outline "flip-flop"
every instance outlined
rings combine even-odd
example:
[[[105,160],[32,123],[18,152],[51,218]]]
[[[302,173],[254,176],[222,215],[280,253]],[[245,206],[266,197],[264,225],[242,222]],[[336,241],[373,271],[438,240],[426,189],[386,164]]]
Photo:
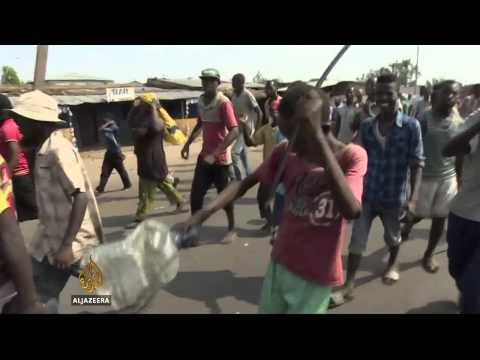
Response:
[[[341,306],[345,304],[345,302],[346,302],[342,292],[340,291],[336,291],[338,292],[333,292],[330,297],[329,305],[328,309],[333,309]]]
[[[427,258],[423,258],[422,262],[422,266],[426,272],[430,273],[434,273],[438,272],[439,268],[439,266],[438,264],[433,257],[429,257]]]
[[[400,274],[399,274],[398,270],[390,269],[384,275],[382,281],[383,279],[384,284],[388,285],[392,285],[396,283],[400,278]]]

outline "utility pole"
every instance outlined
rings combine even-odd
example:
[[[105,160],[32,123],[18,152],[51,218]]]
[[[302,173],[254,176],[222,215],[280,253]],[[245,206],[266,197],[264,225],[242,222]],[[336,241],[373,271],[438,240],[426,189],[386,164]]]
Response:
[[[48,52],[48,45],[37,45],[36,62],[35,66],[34,79],[34,89],[39,89],[44,85],[46,77],[47,62]]]
[[[417,45],[417,56],[416,61],[415,78],[415,90],[417,94],[418,92],[418,74],[419,56],[420,47],[421,46]]]

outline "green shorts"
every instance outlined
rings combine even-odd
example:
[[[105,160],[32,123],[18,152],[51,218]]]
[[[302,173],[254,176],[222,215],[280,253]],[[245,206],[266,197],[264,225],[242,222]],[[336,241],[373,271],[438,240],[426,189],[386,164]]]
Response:
[[[269,265],[264,279],[259,309],[259,314],[324,314],[327,312],[331,293],[331,288],[321,286],[318,284],[304,279],[294,274],[278,263],[271,261]]]

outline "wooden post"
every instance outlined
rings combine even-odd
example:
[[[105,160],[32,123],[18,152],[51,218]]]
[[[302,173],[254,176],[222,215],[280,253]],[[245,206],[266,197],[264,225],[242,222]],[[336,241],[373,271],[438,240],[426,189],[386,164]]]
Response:
[[[48,45],[37,45],[37,49],[35,69],[34,76],[34,89],[39,89],[44,85],[46,77],[47,62],[48,52]]]

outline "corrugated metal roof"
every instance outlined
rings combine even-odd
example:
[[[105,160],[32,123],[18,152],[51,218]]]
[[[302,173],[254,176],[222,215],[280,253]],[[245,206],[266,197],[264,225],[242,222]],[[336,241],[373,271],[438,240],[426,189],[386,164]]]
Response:
[[[156,94],[159,100],[168,100],[196,99],[203,93],[202,91],[186,90],[169,90],[163,89],[142,87],[136,89],[135,94],[137,96],[151,92]],[[107,98],[106,93],[97,93],[95,94],[75,94],[61,95],[51,94],[57,101],[59,105],[68,105],[72,106],[87,103],[107,103]],[[14,103],[17,96],[9,96],[13,103]]]

